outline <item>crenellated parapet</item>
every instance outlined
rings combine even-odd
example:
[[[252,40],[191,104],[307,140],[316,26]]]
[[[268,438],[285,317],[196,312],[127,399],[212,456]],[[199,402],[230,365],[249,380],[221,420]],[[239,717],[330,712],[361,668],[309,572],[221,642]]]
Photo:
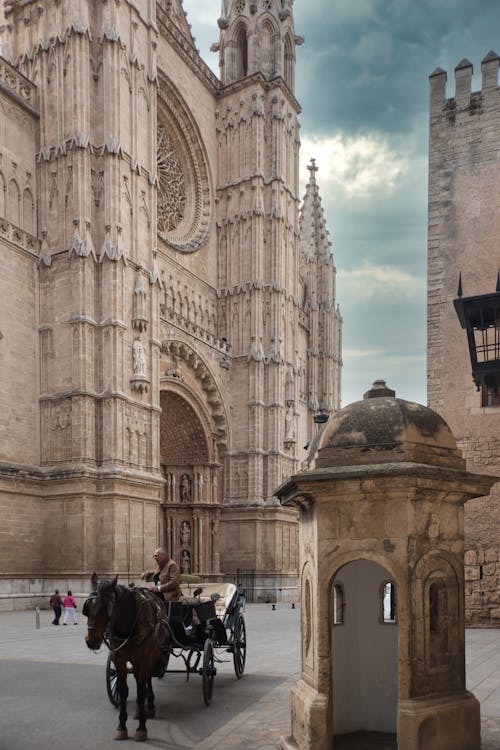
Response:
[[[498,74],[500,58],[495,52],[491,51],[485,57],[481,64],[482,82],[480,91],[472,92],[473,64],[466,58],[462,59],[457,65],[454,72],[455,92],[453,97],[447,98],[447,72],[438,67],[430,76],[430,105],[431,123],[433,118],[446,116],[450,124],[454,124],[457,114],[466,112],[470,115],[478,114],[498,104]]]

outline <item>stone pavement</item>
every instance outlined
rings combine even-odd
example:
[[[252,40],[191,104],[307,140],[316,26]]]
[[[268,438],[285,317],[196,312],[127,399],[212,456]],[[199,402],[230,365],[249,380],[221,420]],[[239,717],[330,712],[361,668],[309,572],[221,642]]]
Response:
[[[211,707],[205,710],[201,701],[201,687],[190,684],[186,686],[182,677],[174,689],[178,694],[195,696],[184,717],[178,711],[167,717],[172,688],[164,680],[156,681],[157,703],[164,715],[150,723],[152,737],[148,745],[175,750],[275,750],[279,737],[290,733],[290,690],[299,674],[299,611],[283,604],[273,611],[270,605],[247,605],[245,615],[248,634],[248,655],[245,676],[238,683],[231,674],[231,664],[224,665],[215,682],[214,699]],[[10,662],[15,671],[20,664],[39,663],[83,665],[97,667],[91,671],[92,682],[102,688],[106,651],[102,650],[96,654],[87,650],[83,643],[84,625],[54,628],[50,624],[50,612],[42,611],[40,630],[35,629],[35,617],[33,612],[0,613],[0,674]],[[468,630],[467,635],[467,685],[482,703],[482,750],[500,750],[500,630]],[[92,708],[95,723],[101,721],[98,712],[102,714],[102,743],[100,724],[97,737],[88,745],[98,750],[117,747],[109,740],[114,720],[110,705],[99,699],[89,698],[87,707]],[[18,744],[3,746],[1,739],[7,720],[1,709],[8,692],[11,700],[17,688],[11,684],[5,687],[0,680],[0,750],[17,750]],[[197,734],[189,731],[194,716],[199,725]]]

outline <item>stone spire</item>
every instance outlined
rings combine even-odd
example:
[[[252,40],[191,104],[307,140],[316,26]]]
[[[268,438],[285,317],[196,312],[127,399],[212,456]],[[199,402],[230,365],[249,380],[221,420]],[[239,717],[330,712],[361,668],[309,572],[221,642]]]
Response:
[[[220,42],[212,48],[219,49],[221,78],[224,84],[229,84],[260,72],[268,79],[282,77],[293,94],[295,73],[295,46],[303,43],[303,38],[295,36],[293,18],[293,0],[226,0],[222,0],[221,16],[218,21],[220,32]]]
[[[315,257],[329,257],[331,245],[327,229],[318,185],[316,179],[316,174],[318,170],[315,159],[311,159],[308,168],[310,175],[306,190],[300,215],[300,254],[309,260]]]

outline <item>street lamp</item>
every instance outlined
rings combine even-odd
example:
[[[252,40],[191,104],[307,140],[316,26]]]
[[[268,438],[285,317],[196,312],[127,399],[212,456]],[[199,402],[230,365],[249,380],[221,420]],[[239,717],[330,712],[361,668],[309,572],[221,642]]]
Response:
[[[493,389],[496,393],[500,386],[500,273],[499,271],[495,293],[466,297],[462,297],[462,281],[460,273],[458,296],[454,301],[455,309],[462,327],[466,330],[473,378],[478,391],[483,386],[488,389]]]

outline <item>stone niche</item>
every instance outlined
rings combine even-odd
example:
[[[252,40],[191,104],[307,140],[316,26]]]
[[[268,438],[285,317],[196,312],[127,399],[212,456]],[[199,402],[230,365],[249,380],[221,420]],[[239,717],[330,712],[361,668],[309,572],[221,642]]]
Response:
[[[310,460],[313,467],[292,477],[276,491],[282,504],[300,510],[300,546],[302,675],[292,690],[292,736],[281,740],[282,749],[323,750],[357,746],[348,743],[357,740],[367,747],[380,745],[408,750],[480,750],[480,710],[478,701],[465,687],[464,563],[464,504],[467,499],[487,494],[497,478],[468,473],[450,429],[438,414],[421,405],[401,400],[381,381],[377,381],[363,399],[339,411],[326,425]]]

